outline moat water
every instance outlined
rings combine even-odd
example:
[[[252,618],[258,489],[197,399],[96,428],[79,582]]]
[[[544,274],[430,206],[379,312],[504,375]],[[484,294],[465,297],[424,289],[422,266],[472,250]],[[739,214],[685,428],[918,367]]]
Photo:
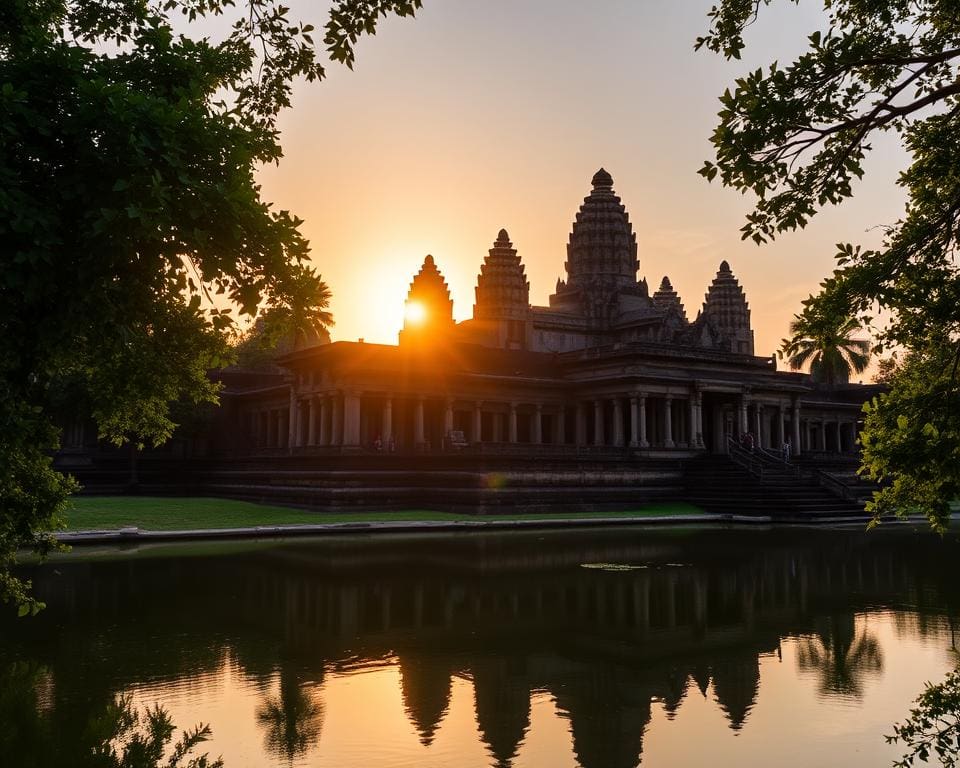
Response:
[[[163,704],[179,729],[208,722],[214,735],[202,748],[231,768],[274,766],[393,768],[404,766],[480,766],[618,768],[632,766],[890,766],[903,750],[884,741],[928,680],[937,681],[957,663],[955,621],[960,611],[957,537],[940,538],[916,530],[621,529],[554,532],[163,545],[128,550],[80,550],[27,572],[48,608],[35,619],[0,619],[0,765],[51,768],[88,765],[112,702],[126,694],[137,708]]]

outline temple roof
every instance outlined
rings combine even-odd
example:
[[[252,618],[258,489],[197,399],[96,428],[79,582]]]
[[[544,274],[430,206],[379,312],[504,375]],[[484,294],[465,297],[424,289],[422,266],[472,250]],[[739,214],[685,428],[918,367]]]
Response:
[[[592,178],[591,183],[594,189],[599,188],[609,190],[612,188],[613,181],[612,177],[602,166],[594,175]]]
[[[701,315],[712,320],[719,329],[727,331],[750,330],[750,311],[744,292],[730,268],[728,262],[724,260],[720,265],[717,273],[705,296]]]
[[[475,293],[476,297],[473,314],[474,319],[501,319],[505,318],[522,319],[529,313],[529,286],[521,260],[514,248],[505,229],[500,229],[496,241],[482,264]]]
[[[668,276],[664,276],[659,288],[654,294],[652,298],[653,302],[657,309],[663,312],[673,311],[678,313],[680,317],[686,320],[685,310],[678,294],[673,288]]]
[[[621,292],[637,293],[637,272],[639,268],[636,239],[627,212],[612,187],[613,181],[609,173],[602,168],[593,176],[591,193],[585,198],[576,216],[568,242],[566,270],[569,277],[558,293],[578,294],[586,304],[608,304]]]
[[[454,326],[453,313],[453,304],[449,289],[432,256],[428,254],[425,258],[420,270],[414,277],[410,285],[406,305],[404,329],[400,337],[411,332],[418,334],[435,333],[449,330]],[[412,317],[410,311],[411,307],[418,307],[418,317]]]

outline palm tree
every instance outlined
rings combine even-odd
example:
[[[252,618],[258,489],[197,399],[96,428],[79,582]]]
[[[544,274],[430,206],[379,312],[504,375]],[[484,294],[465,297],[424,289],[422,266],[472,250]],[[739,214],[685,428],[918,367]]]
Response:
[[[317,744],[320,738],[324,715],[322,703],[312,693],[301,686],[296,672],[288,665],[281,665],[279,695],[267,698],[256,711],[257,722],[264,730],[265,745],[271,753],[292,763]]]
[[[801,638],[798,645],[797,662],[800,671],[818,672],[820,696],[837,696],[860,701],[864,694],[864,684],[867,678],[879,676],[883,669],[883,655],[879,640],[865,627],[857,628],[854,613],[832,615],[818,619],[815,634]]]
[[[790,325],[791,338],[782,341],[780,355],[786,358],[792,370],[798,370],[809,362],[811,376],[817,381],[832,386],[849,381],[851,373],[863,373],[868,366],[871,356],[869,341],[851,337],[862,327],[855,318],[848,316],[828,316],[808,306],[801,315],[795,315]]]

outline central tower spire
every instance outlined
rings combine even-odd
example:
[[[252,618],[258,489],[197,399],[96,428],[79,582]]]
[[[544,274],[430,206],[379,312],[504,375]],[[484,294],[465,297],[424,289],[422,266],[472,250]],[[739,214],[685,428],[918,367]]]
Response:
[[[613,190],[613,179],[605,169],[601,168],[592,176],[592,192],[585,198],[575,218],[567,247],[567,260],[565,264],[567,280],[558,284],[557,291],[550,304],[578,303],[587,314],[595,317],[609,315],[617,303],[620,294],[643,294],[641,286],[637,281],[638,265],[636,237],[624,206]]]

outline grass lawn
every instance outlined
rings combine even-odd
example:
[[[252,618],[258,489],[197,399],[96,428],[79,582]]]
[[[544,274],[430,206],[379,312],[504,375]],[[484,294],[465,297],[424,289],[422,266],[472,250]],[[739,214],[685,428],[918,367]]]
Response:
[[[66,513],[67,530],[106,530],[132,526],[147,530],[184,530],[202,528],[223,528],[293,524],[353,523],[405,521],[448,521],[493,519],[482,516],[421,510],[372,512],[313,512],[241,501],[211,498],[141,497],[127,496],[111,497],[79,496],[72,499]],[[496,515],[496,519],[514,520],[615,518],[620,517],[685,516],[705,513],[701,508],[686,503],[666,502],[641,507],[635,510],[610,512],[562,512]]]

